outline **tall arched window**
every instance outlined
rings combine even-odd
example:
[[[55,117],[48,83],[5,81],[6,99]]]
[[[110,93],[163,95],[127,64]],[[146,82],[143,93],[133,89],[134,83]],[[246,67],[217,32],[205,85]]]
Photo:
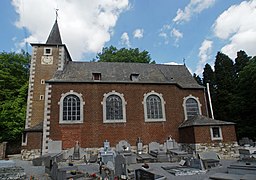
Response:
[[[119,96],[115,95],[111,95],[107,97],[106,102],[106,120],[118,120],[123,119],[122,100]]]
[[[80,104],[80,99],[75,95],[69,95],[65,97],[63,101],[63,121],[80,121],[81,117]]]
[[[153,91],[149,93],[144,95],[144,102],[143,100],[144,108],[144,112],[145,120],[146,122],[159,121],[165,121],[165,110],[164,105],[165,103],[163,99],[161,94],[156,93]]]
[[[184,105],[185,120],[190,119],[196,115],[200,115],[201,113],[201,109],[200,107],[201,105],[198,99],[199,98],[196,98],[191,95],[189,96],[185,98],[184,97],[183,107]]]
[[[148,96],[146,100],[147,112],[147,118],[150,119],[159,119],[163,118],[162,108],[161,99],[156,95],[151,95],[149,96]]]
[[[103,122],[106,123],[121,123],[126,122],[126,107],[125,109],[126,104],[123,94],[117,93],[119,92],[112,91],[112,92],[105,94],[104,93],[103,103],[102,101],[103,109]]]
[[[60,107],[59,120],[60,123],[82,123],[83,121],[83,105],[84,103],[82,99],[82,95],[74,92],[72,90],[64,95],[63,93],[59,103]]]

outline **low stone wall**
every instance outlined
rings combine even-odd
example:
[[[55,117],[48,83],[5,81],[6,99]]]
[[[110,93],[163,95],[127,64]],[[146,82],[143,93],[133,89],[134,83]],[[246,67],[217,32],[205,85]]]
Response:
[[[6,157],[6,152],[7,142],[3,142],[1,143],[0,144],[0,159],[5,159]]]
[[[21,159],[24,160],[30,160],[28,161],[35,159],[33,158],[37,158],[41,156],[41,150],[39,149],[31,149],[33,150],[22,149],[21,152]]]
[[[238,149],[241,148],[237,143],[238,142],[230,142],[228,143],[209,143],[191,144],[181,144],[182,149],[190,153],[192,153],[195,155],[196,155],[201,152],[210,151],[216,152],[220,157],[222,159],[237,159],[239,158],[239,154]]]

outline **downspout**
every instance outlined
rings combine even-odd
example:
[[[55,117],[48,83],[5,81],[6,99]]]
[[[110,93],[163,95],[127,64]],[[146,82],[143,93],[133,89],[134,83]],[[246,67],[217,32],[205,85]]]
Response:
[[[210,92],[209,83],[206,83],[207,87],[207,91],[208,95],[209,103],[211,114],[211,118],[214,119],[214,117],[212,105]]]

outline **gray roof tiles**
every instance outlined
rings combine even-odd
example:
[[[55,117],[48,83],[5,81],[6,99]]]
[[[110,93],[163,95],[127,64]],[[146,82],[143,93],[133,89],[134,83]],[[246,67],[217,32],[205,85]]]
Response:
[[[201,115],[197,115],[192,118],[183,122],[179,127],[180,128],[195,126],[208,126],[213,125],[211,126],[227,125],[233,125],[236,123],[230,122],[217,120]]]
[[[53,26],[46,42],[46,44],[62,44],[62,42],[59,29],[58,25],[57,20],[56,20]]]
[[[101,73],[101,80],[97,81],[99,83],[151,83],[158,84],[156,83],[169,84],[176,84],[183,88],[204,88],[197,83],[184,65],[168,65],[158,64],[136,63],[124,63],[102,62],[83,62],[69,61],[66,65],[63,71],[57,71],[52,79],[47,82],[95,82],[92,77],[94,73]],[[139,74],[138,81],[131,81],[130,74]]]

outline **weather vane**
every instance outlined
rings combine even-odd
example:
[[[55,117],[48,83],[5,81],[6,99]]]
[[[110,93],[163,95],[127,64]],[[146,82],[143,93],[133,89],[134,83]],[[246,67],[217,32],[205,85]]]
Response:
[[[56,21],[58,17],[58,10],[60,10],[56,8],[55,10],[56,12]]]

